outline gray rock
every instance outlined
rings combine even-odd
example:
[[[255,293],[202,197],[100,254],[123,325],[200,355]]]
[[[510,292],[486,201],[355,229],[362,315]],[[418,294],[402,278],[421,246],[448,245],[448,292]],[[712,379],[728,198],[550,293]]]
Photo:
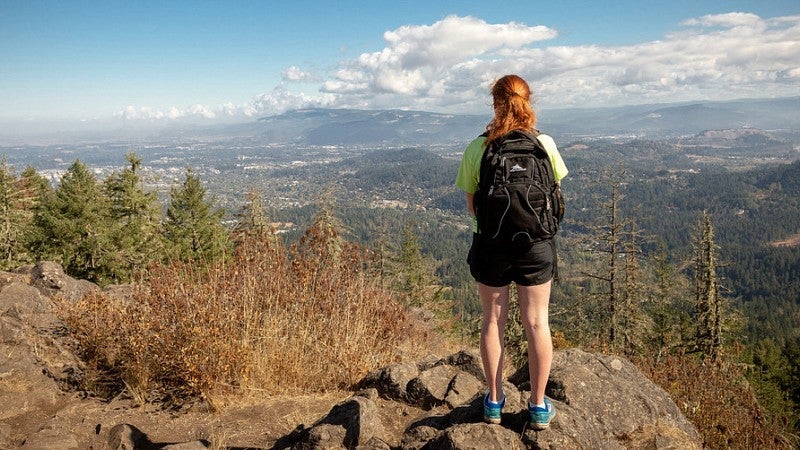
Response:
[[[476,350],[472,349],[465,349],[440,360],[438,364],[444,364],[457,367],[457,368],[474,376],[480,381],[485,382],[485,376],[483,369],[480,353]]]
[[[31,272],[31,285],[41,290],[44,295],[51,297],[60,297],[74,301],[83,297],[86,293],[94,291],[100,291],[100,288],[95,284],[88,281],[75,279],[65,274],[61,265],[55,262],[43,261],[34,266]]]
[[[464,403],[468,402],[483,390],[484,383],[474,376],[468,373],[462,372],[458,372],[453,378],[450,386],[444,400],[450,408],[454,408]]]
[[[452,381],[458,372],[455,367],[447,365],[439,365],[425,371],[408,383],[408,395],[411,400],[424,407],[428,407],[444,403]]]
[[[11,317],[0,316],[0,344],[7,344],[16,346],[26,341],[26,337],[23,328],[23,326],[19,320]]]
[[[349,448],[365,446],[374,439],[382,440],[385,432],[379,416],[378,409],[374,402],[364,397],[354,396],[334,406],[328,414],[312,426],[305,437],[300,440],[293,448],[300,450],[312,450]]]
[[[108,442],[108,448],[111,450],[154,450],[157,448],[143,432],[134,426],[129,424],[117,424],[109,431]]]
[[[656,435],[668,438],[670,442],[679,443],[681,448],[700,448],[700,437],[695,427],[685,418],[666,392],[648,379],[630,362],[620,357],[588,353],[578,349],[569,349],[555,353],[547,393],[554,401],[558,414],[549,431],[538,433],[538,445],[542,448],[560,448],[571,447],[570,442],[577,448],[625,448],[622,442],[633,435],[639,441],[656,443]],[[527,367],[522,367],[519,372],[527,373]],[[660,445],[665,443],[661,438]]]
[[[53,301],[43,296],[38,289],[32,287],[17,281],[0,288],[0,315],[10,317],[35,327],[45,327],[53,321],[48,317],[41,316],[54,310]]]
[[[75,436],[57,429],[47,428],[43,428],[27,438],[20,448],[27,450],[79,450],[80,447]]]
[[[516,450],[525,450],[526,446],[522,442],[516,432],[503,427],[481,423],[456,425],[447,429],[425,447],[427,449],[456,450],[478,450],[493,449]]]
[[[360,389],[374,388],[385,398],[403,401],[408,401],[409,399],[407,391],[409,382],[420,374],[416,364],[412,363],[399,363],[371,372],[357,384]]]
[[[427,445],[428,442],[433,440],[440,434],[440,428],[438,427],[423,424],[412,427],[404,433],[401,443],[401,450],[419,450]]]

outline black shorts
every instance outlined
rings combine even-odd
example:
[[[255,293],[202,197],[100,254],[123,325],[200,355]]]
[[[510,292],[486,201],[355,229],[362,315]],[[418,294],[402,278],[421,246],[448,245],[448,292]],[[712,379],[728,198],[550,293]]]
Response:
[[[479,234],[473,234],[473,240],[467,260],[469,264],[471,274],[475,280],[485,285],[495,287],[502,287],[514,282],[518,285],[531,286],[543,284],[550,280],[554,277],[556,255],[555,240],[551,239],[535,243],[523,248],[518,248],[485,242]]]

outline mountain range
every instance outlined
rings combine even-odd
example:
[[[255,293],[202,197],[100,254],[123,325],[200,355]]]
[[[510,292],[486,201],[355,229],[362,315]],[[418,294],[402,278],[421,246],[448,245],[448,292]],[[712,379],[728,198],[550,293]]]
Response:
[[[800,97],[776,99],[649,105],[585,109],[558,109],[538,111],[537,128],[562,140],[586,137],[625,135],[660,137],[696,134],[709,130],[748,128],[768,130],[772,133],[795,139],[800,138]],[[397,110],[313,109],[300,109],[273,116],[263,117],[252,123],[232,126],[221,130],[272,142],[292,142],[313,145],[389,145],[406,146],[443,144],[466,141],[481,133],[491,115],[459,115]]]
[[[172,140],[244,140],[258,145],[269,144],[376,146],[410,146],[463,144],[482,132],[492,116],[488,106],[486,114],[476,115],[449,114],[394,109],[380,110],[334,109],[314,108],[293,110],[277,115],[263,117],[242,123],[215,124],[166,122],[162,123],[127,123],[121,128],[99,132],[49,132],[36,139],[0,132],[0,145],[16,145],[37,141],[41,143],[62,144],[73,142],[132,141],[166,142]],[[709,130],[748,128],[767,130],[773,135],[800,142],[800,97],[787,98],[659,104],[594,108],[546,109],[537,110],[537,128],[555,137],[559,142],[604,136],[629,136],[653,138],[693,135]]]

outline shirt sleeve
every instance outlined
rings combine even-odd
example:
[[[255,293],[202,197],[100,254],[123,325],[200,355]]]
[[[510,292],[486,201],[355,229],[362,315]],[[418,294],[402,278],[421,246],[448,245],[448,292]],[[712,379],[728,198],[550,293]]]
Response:
[[[464,152],[459,169],[455,184],[461,190],[469,194],[474,194],[477,189],[479,179],[480,165],[484,150],[484,145],[485,138],[479,137],[472,141],[467,147]]]
[[[549,156],[557,182],[560,182],[569,172],[561,156],[553,139],[549,136],[541,133],[538,137]]]

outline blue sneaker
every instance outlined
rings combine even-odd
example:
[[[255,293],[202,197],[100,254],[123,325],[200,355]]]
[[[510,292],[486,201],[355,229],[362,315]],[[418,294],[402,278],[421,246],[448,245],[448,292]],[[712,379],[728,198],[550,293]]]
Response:
[[[544,398],[545,407],[542,408],[532,405],[528,401],[528,408],[530,416],[530,424],[533,430],[543,430],[548,428],[552,419],[556,416],[556,411],[553,404],[548,398]]]
[[[484,408],[484,421],[491,424],[501,424],[501,415],[506,399],[505,394],[500,402],[493,402],[489,400],[489,393],[488,391],[484,398],[483,404]]]

